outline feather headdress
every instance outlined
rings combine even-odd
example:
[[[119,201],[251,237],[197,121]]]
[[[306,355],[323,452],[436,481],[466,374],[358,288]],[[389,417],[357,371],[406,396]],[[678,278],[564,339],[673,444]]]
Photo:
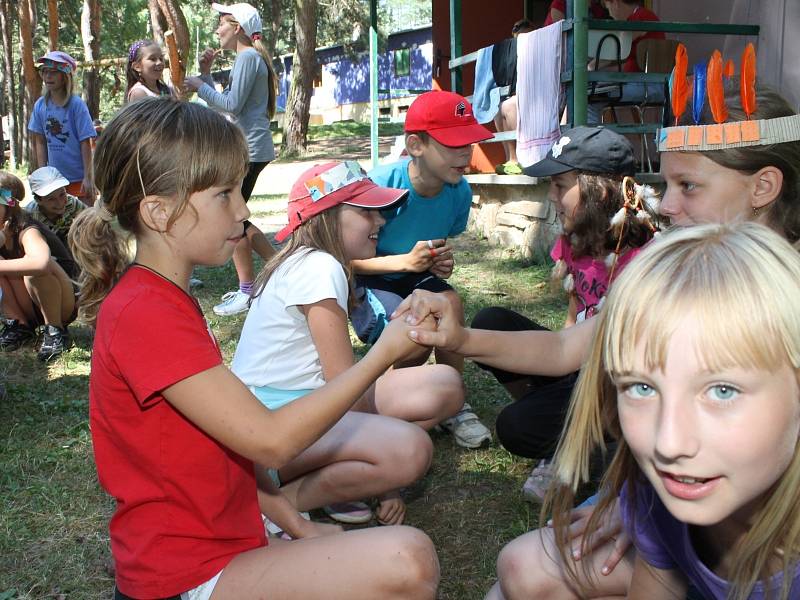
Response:
[[[708,64],[706,80],[707,92],[710,107],[713,119],[717,123],[724,123],[727,119],[728,113],[724,98],[723,77],[723,63],[721,53],[715,49]]]
[[[677,125],[685,111],[689,93],[689,84],[687,78],[688,58],[686,48],[683,44],[678,44],[675,57],[675,65],[670,77],[669,84],[672,111],[675,118],[675,125]]]
[[[756,58],[753,44],[749,43],[746,47],[743,53],[741,63],[740,90],[743,108],[748,120],[749,120],[757,108],[755,87],[756,71]]]
[[[700,124],[702,117],[703,109],[705,101],[706,87],[706,78],[707,66],[705,62],[694,65],[693,95],[692,110],[693,120],[695,124]]]

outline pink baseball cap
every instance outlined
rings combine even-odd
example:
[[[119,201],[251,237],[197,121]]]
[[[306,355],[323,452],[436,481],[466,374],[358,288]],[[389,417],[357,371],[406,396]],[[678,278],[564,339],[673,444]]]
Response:
[[[416,98],[407,111],[404,129],[406,133],[425,132],[442,145],[453,147],[465,146],[492,138],[494,134],[488,129],[479,124],[475,118],[470,103],[461,95],[448,91],[431,91],[422,94]]]
[[[277,242],[282,242],[306,221],[311,217],[340,204],[344,204],[371,209],[385,209],[407,197],[408,190],[378,186],[368,178],[367,174],[356,161],[336,161],[317,165],[302,173],[291,189],[287,208],[288,224],[274,236]]]
[[[51,51],[39,58],[36,62],[36,68],[46,67],[56,69],[67,74],[75,71],[77,67],[75,59],[65,52],[61,51]]]

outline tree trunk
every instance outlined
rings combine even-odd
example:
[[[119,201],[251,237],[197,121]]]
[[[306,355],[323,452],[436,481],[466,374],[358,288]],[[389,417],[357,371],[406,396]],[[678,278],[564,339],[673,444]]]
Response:
[[[20,27],[20,52],[22,65],[24,86],[24,97],[22,105],[22,112],[19,129],[22,136],[22,155],[26,157],[28,164],[34,164],[31,145],[25,124],[28,122],[35,102],[41,94],[41,80],[35,68],[32,45],[32,33],[36,17],[34,0],[19,0],[18,7],[18,15]]]
[[[5,111],[0,111],[7,113],[10,154],[9,164],[12,169],[16,168],[19,160],[20,152],[20,146],[17,131],[17,96],[14,87],[14,76],[13,55],[12,32],[15,24],[14,17],[9,0],[0,0],[0,30],[2,34],[3,60],[3,77],[4,81],[2,93],[5,99],[3,103]],[[4,152],[3,159],[0,163],[4,162]]]
[[[304,151],[307,146],[307,136],[311,96],[313,92],[313,79],[316,67],[316,56],[315,52],[317,28],[317,0],[294,0],[296,49],[293,56],[292,71],[292,82],[286,108],[286,118],[283,135],[282,156],[294,156]]]
[[[158,0],[148,0],[148,8],[153,39],[160,45],[163,47],[164,43],[164,31],[166,24],[160,9]]]
[[[180,4],[180,0],[158,0],[158,5],[163,15],[170,30],[174,33],[177,46],[180,57],[181,67],[185,73],[185,66],[191,62],[188,59],[191,53],[190,44],[190,37],[187,23]]]
[[[84,52],[84,60],[88,62],[100,59],[100,5],[99,0],[84,0],[81,16],[81,30]],[[93,120],[99,118],[100,95],[100,84],[99,69],[95,66],[83,68],[83,96]]]
[[[48,48],[52,51],[58,49],[59,23],[57,4],[57,0],[48,0],[47,2],[49,33],[49,43]]]

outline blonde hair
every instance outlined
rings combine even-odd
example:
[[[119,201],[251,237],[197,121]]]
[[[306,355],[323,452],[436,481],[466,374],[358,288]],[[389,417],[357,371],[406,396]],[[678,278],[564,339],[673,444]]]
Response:
[[[69,241],[74,257],[82,269],[79,303],[82,317],[90,326],[94,324],[101,303],[128,265],[128,236],[122,235],[119,229],[135,236],[139,231],[138,211],[141,200],[146,196],[174,197],[175,207],[168,223],[168,228],[186,209],[190,195],[216,185],[238,183],[245,175],[248,162],[248,149],[241,130],[214,111],[195,103],[181,102],[171,97],[146,98],[124,106],[109,123],[99,139],[94,157],[95,183],[102,197],[93,209],[81,212],[70,229]]]
[[[674,231],[650,244],[618,278],[601,312],[589,356],[573,393],[564,433],[556,452],[557,489],[551,489],[542,512],[552,510],[558,547],[570,577],[578,584],[577,569],[569,559],[568,514],[580,483],[588,480],[590,455],[599,447],[605,452],[604,431],[619,439],[617,451],[600,487],[605,491],[588,524],[583,540],[591,539],[624,486],[631,501],[628,516],[635,519],[636,488],[644,478],[620,432],[614,376],[632,370],[637,344],[644,340],[644,364],[647,369],[663,369],[672,332],[690,314],[704,323],[703,340],[698,350],[710,370],[735,365],[772,371],[778,366],[787,364],[800,374],[800,315],[795,304],[800,296],[800,256],[787,241],[767,227],[753,222],[730,225],[706,225]],[[787,600],[796,562],[800,554],[800,503],[784,501],[800,495],[800,453],[796,450],[792,461],[756,513],[751,530],[733,547],[730,573],[734,573],[730,597],[736,600],[747,599],[756,581],[770,578],[777,548],[782,548],[783,586],[780,597]],[[593,577],[584,566],[586,578]]]
[[[252,297],[255,298],[262,294],[267,283],[281,264],[291,256],[300,252],[307,253],[314,250],[320,250],[333,256],[342,266],[345,271],[349,286],[348,303],[349,309],[353,308],[355,296],[353,292],[353,277],[343,244],[339,217],[342,205],[337,205],[309,218],[293,232],[289,240],[284,247],[266,263],[255,279],[253,287]]]

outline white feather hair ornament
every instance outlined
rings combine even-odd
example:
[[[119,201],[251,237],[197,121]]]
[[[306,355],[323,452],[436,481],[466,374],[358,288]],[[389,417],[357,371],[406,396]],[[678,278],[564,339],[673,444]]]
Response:
[[[657,215],[660,203],[660,198],[654,188],[648,185],[637,185],[635,186],[637,199],[647,207],[652,213]]]
[[[559,259],[555,264],[552,271],[551,276],[554,279],[563,279],[567,274],[567,264],[563,259]]]
[[[563,286],[564,290],[568,293],[573,293],[575,285],[574,284],[574,276],[570,273],[566,275],[563,281]]]
[[[611,252],[605,257],[604,262],[606,269],[610,271],[615,264],[618,258],[618,256],[615,252]]]

